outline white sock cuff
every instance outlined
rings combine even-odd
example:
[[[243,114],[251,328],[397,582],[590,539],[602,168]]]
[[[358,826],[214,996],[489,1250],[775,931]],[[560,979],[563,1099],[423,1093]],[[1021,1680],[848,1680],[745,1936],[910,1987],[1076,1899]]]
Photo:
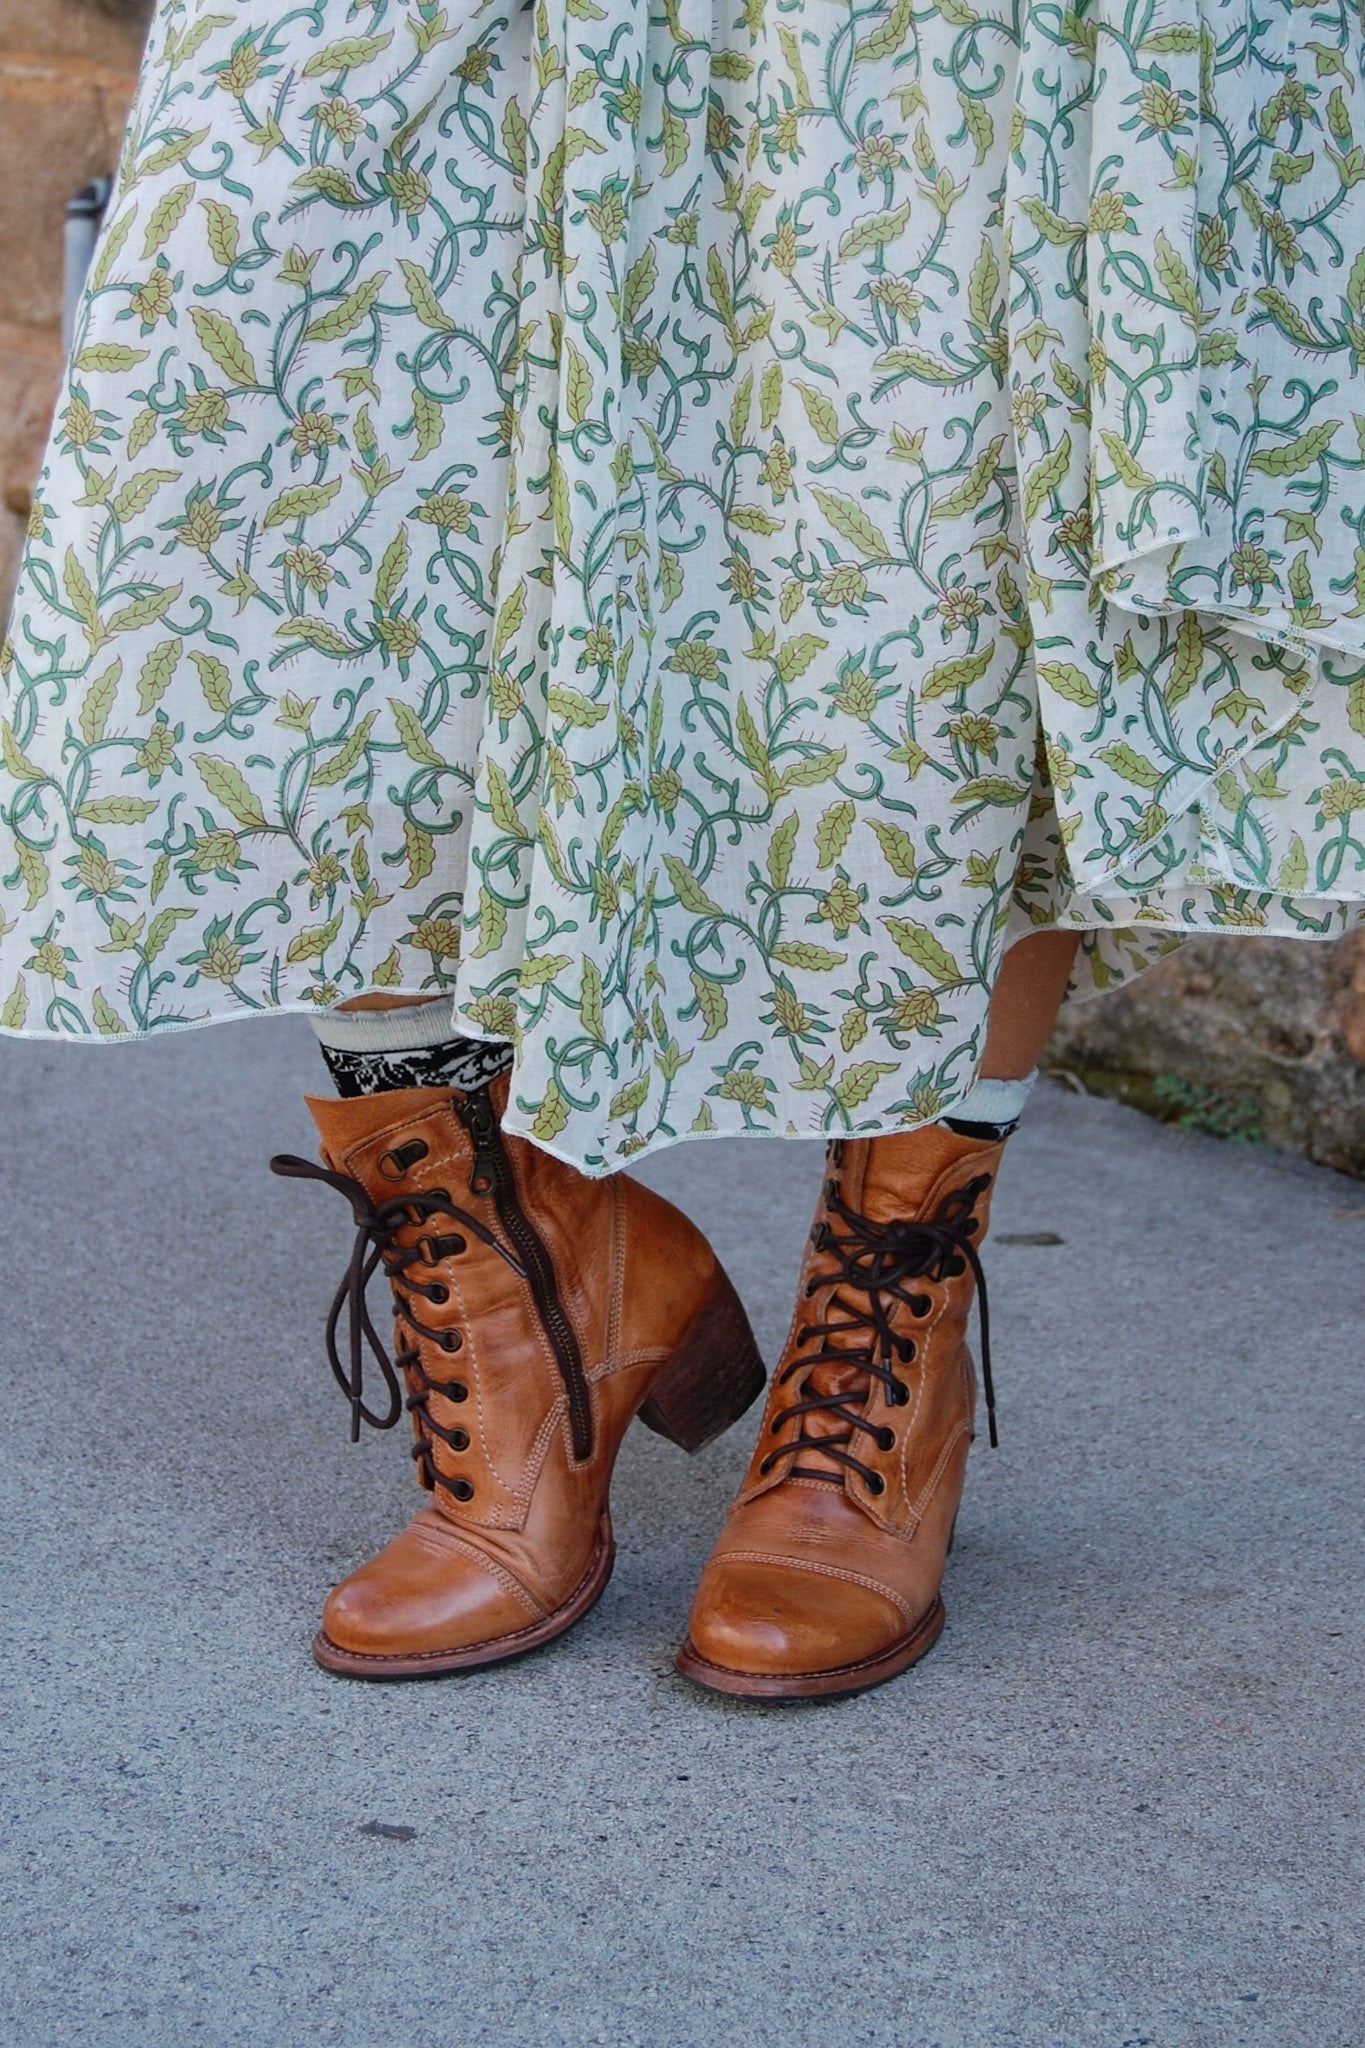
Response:
[[[954,1120],[1004,1125],[1016,1122],[1021,1118],[1030,1093],[1038,1077],[1037,1068],[1021,1079],[978,1078],[969,1091],[945,1113]]]
[[[444,1044],[461,1036],[454,1019],[454,994],[449,994],[384,1009],[348,1011],[336,1007],[310,1019],[315,1034],[320,1044],[333,1050],[366,1054],[408,1051]]]

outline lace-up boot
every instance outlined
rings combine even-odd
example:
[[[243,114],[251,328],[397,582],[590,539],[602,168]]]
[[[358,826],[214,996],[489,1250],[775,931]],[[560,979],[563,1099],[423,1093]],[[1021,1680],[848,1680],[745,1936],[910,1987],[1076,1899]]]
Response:
[[[614,1559],[607,1493],[618,1446],[633,1415],[691,1451],[721,1431],[759,1395],[764,1375],[744,1310],[703,1235],[669,1204],[621,1174],[596,1182],[500,1128],[506,1079],[473,1094],[428,1087],[309,1104],[322,1137],[324,1166],[285,1156],[271,1162],[278,1174],[323,1181],[348,1197],[358,1226],[355,1251],[328,1318],[327,1347],[334,1374],[351,1404],[353,1441],[363,1422],[384,1429],[411,1415],[418,1477],[433,1499],[404,1532],[331,1594],[313,1650],[325,1668],[356,1677],[395,1678],[463,1670],[498,1662],[544,1643],[578,1621],[604,1589]],[[395,1344],[390,1358],[366,1308],[366,1283],[382,1268],[392,1285]],[[383,1399],[372,1400],[362,1381],[367,1356],[382,1376]]]
[[[974,1430],[976,1387],[966,1330],[1002,1142],[984,1142],[936,1125],[902,1136],[835,1143],[803,1265],[791,1331],[772,1381],[761,1432],[740,1494],[703,1575],[678,1664],[684,1674],[710,1689],[746,1698],[792,1700],[849,1694],[897,1675],[933,1645],[945,1619],[939,1589]],[[983,1363],[995,1440],[983,1290]]]

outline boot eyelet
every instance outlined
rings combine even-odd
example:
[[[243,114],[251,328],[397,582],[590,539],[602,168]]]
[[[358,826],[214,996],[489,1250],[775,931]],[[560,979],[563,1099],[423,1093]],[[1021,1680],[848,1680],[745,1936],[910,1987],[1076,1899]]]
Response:
[[[473,1498],[475,1490],[473,1485],[468,1480],[460,1479],[450,1483],[450,1490],[456,1499],[464,1502]]]
[[[901,1406],[908,1405],[910,1396],[908,1387],[902,1382],[894,1381],[888,1389],[888,1399],[890,1406]]]
[[[456,1353],[463,1347],[463,1335],[457,1330],[441,1332],[437,1341],[441,1350],[447,1353]]]
[[[453,1403],[463,1403],[468,1397],[468,1388],[462,1383],[455,1380],[444,1385],[440,1390],[444,1397]]]
[[[378,1171],[391,1182],[403,1179],[411,1167],[428,1156],[429,1148],[426,1142],[420,1139],[414,1139],[383,1154],[378,1162]]]
[[[880,1449],[884,1452],[889,1452],[895,1448],[896,1440],[895,1433],[889,1428],[884,1427],[878,1430],[876,1440]]]
[[[764,1458],[759,1465],[759,1475],[765,1477],[769,1474],[772,1468],[773,1462],[773,1458]]]
[[[867,1490],[874,1496],[881,1496],[886,1491],[885,1482],[880,1475],[874,1473],[866,1479]]]
[[[427,1235],[419,1242],[424,1262],[429,1265],[438,1265],[446,1258],[460,1255],[466,1248],[466,1240],[457,1233],[444,1235]]]
[[[438,1282],[431,1284],[427,1290],[428,1298],[433,1302],[439,1304],[447,1302],[450,1297],[450,1289],[443,1283]]]
[[[458,1451],[464,1451],[469,1448],[470,1440],[468,1433],[462,1430],[455,1430],[451,1432],[449,1440],[451,1448]]]

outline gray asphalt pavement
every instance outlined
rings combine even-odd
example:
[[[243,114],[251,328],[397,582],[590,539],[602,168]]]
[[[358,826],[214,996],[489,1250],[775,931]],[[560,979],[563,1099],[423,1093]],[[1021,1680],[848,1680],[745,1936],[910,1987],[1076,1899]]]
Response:
[[[1365,2034],[1361,1826],[1365,1187],[1269,1154],[1155,1127],[1128,1111],[1043,1086],[1006,1163],[989,1261],[1004,1448],[977,1451],[947,1582],[948,1630],[928,1660],[899,1682],[846,1704],[787,1711],[732,1705],[692,1692],[670,1664],[695,1579],[747,1451],[747,1425],[693,1462],[641,1430],[630,1433],[613,1494],[621,1557],[603,1602],[569,1639],[502,1672],[389,1689],[328,1679],[307,1650],[326,1587],[396,1529],[415,1503],[405,1444],[373,1436],[354,1450],[321,1353],[321,1319],[350,1242],[343,1203],[266,1175],[270,1151],[312,1149],[299,1094],[322,1076],[305,1023],[247,1023],[117,1052],[0,1043],[5,1440],[0,1465],[6,1651],[0,1675],[0,2040],[6,2048],[447,2048],[713,2048],[1359,2048]],[[814,1147],[728,1141],[678,1148],[647,1173],[714,1233],[773,1356],[820,1169]]]

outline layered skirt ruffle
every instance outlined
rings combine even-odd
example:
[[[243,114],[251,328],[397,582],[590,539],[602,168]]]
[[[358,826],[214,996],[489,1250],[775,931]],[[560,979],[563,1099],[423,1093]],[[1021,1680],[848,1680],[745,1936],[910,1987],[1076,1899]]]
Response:
[[[415,0],[270,13],[243,0],[217,13],[165,6],[154,29],[112,212],[89,286],[7,648],[0,818],[0,1027],[113,1040],[247,1013],[326,1005],[368,988],[453,988],[467,1029],[518,1043],[510,1123],[594,1172],[684,1134],[893,1129],[935,1116],[972,1082],[1002,948],[1043,925],[1084,929],[1086,987],[1118,982],[1192,930],[1341,932],[1365,891],[1365,102],[1360,15],[1344,7],[1163,4],[996,8],[890,0],[797,16],[772,5],[453,7]]]

